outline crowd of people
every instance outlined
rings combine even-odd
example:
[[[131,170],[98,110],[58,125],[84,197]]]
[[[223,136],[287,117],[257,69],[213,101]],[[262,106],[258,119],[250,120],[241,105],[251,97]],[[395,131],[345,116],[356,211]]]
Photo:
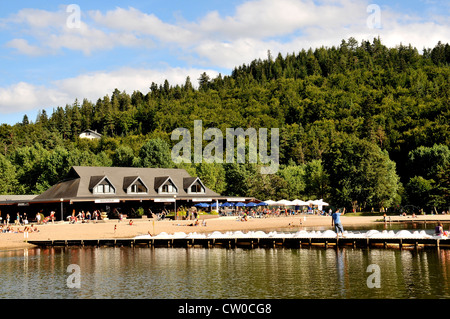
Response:
[[[0,225],[4,228],[12,225],[17,226],[26,226],[30,223],[33,222],[38,225],[45,224],[50,223],[48,222],[54,223],[56,219],[55,215],[55,211],[51,211],[48,216],[44,216],[42,211],[36,214],[35,216],[30,218],[26,213],[21,214],[18,212],[13,220],[9,214],[6,214],[4,219],[0,214]],[[100,211],[96,210],[91,214],[88,210],[87,212],[81,211],[76,214],[74,213],[66,218],[69,223],[75,223],[80,222],[84,223],[90,221],[96,221],[102,219]]]
[[[233,209],[220,209],[220,215],[225,216],[237,216],[241,217],[245,215],[248,217],[257,218],[266,218],[273,217],[290,216],[302,214],[308,214],[324,216],[331,216],[331,210],[327,211],[311,207],[304,207],[300,209],[294,209],[286,207],[282,208],[278,207],[279,208],[264,208],[260,207],[254,208],[242,207],[238,207]]]
[[[40,212],[35,215],[35,219],[31,218],[30,220],[26,213],[20,214],[18,211],[15,217],[13,225],[16,226],[26,226],[32,221],[39,225],[43,223],[48,223],[49,221],[54,222],[55,218],[54,214],[56,213],[53,210],[48,217],[44,217],[42,213]],[[7,227],[12,225],[12,220],[9,214],[6,214],[6,216],[3,220],[3,216],[0,216],[0,223],[3,227]]]
[[[85,213],[83,209],[82,211],[79,211],[76,215],[75,211],[71,214],[73,215],[67,217],[68,222],[73,224],[78,222],[85,223],[91,221],[97,221],[102,219],[100,211],[96,210],[94,210],[92,214],[88,211]]]
[[[29,223],[28,217],[26,213],[21,214],[18,212],[15,218],[13,223],[9,214],[6,214],[5,220],[0,214],[0,233],[26,233],[39,232],[39,230],[34,223]],[[41,215],[38,213],[35,221],[39,224],[41,221]]]
[[[15,226],[2,224],[1,226],[0,224],[0,233],[26,233],[39,232],[39,229],[33,224],[27,225],[22,228],[20,227],[22,226]]]

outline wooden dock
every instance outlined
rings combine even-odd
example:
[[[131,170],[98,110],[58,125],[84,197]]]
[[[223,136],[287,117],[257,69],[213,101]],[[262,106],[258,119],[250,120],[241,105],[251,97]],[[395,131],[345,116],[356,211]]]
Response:
[[[328,248],[329,247],[380,248],[450,248],[450,239],[394,238],[321,238],[287,238],[283,237],[277,238],[255,238],[250,238],[138,238],[109,239],[67,240],[54,240],[28,241],[28,243],[41,247],[72,247],[76,246],[81,247],[89,246],[98,247],[150,247],[154,248],[163,247],[178,247],[187,248],[196,247],[211,248],[215,247],[234,248],[293,248],[312,247],[316,246]]]

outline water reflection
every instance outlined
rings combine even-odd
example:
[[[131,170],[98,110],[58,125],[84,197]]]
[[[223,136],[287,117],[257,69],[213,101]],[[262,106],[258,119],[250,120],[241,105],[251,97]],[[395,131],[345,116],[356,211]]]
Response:
[[[87,248],[53,248],[4,251],[0,252],[0,298],[191,298],[368,298],[450,298],[450,251],[446,249],[406,250],[391,249],[315,248],[287,249],[283,248],[247,250],[243,249],[165,248]],[[67,287],[67,267],[71,264],[79,264],[81,272],[81,289]],[[373,263],[380,267],[380,288],[369,288],[367,284],[367,267]]]

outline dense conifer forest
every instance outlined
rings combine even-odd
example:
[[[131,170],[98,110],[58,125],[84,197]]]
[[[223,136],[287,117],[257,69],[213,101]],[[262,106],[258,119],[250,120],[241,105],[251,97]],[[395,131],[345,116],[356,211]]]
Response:
[[[285,55],[267,52],[267,58],[255,60],[237,67],[229,75],[212,78],[204,72],[196,79],[187,78],[183,85],[149,82],[149,92],[124,92],[119,88],[95,101],[76,100],[55,108],[51,115],[41,110],[36,119],[23,118],[21,123],[0,126],[0,194],[38,194],[57,182],[75,165],[158,167],[183,167],[192,175],[201,177],[207,186],[220,194],[254,196],[260,199],[323,199],[339,207],[344,206],[368,211],[387,207],[392,211],[399,211],[408,206],[422,207],[426,212],[448,210],[450,205],[450,45],[438,42],[434,48],[417,48],[400,44],[394,48],[385,47],[380,39],[359,42],[350,37],[338,46],[304,50]],[[171,140],[171,132],[177,128],[193,129],[194,121],[201,119],[204,129],[217,128],[225,132],[226,128],[280,128],[279,144],[280,166],[276,174],[262,175],[258,167],[262,164],[212,163],[173,163],[170,154],[172,148],[178,141]],[[84,129],[96,130],[104,136],[99,140],[92,141],[78,138]]]

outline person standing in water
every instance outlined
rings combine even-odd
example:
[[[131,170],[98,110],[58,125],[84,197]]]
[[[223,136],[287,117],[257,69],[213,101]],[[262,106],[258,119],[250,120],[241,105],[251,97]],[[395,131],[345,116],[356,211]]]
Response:
[[[343,237],[343,227],[340,220],[340,216],[345,214],[345,207],[342,212],[342,214],[339,209],[332,214],[332,226],[336,227],[335,228],[335,231],[337,235],[337,237],[339,237],[339,233],[341,233]]]

